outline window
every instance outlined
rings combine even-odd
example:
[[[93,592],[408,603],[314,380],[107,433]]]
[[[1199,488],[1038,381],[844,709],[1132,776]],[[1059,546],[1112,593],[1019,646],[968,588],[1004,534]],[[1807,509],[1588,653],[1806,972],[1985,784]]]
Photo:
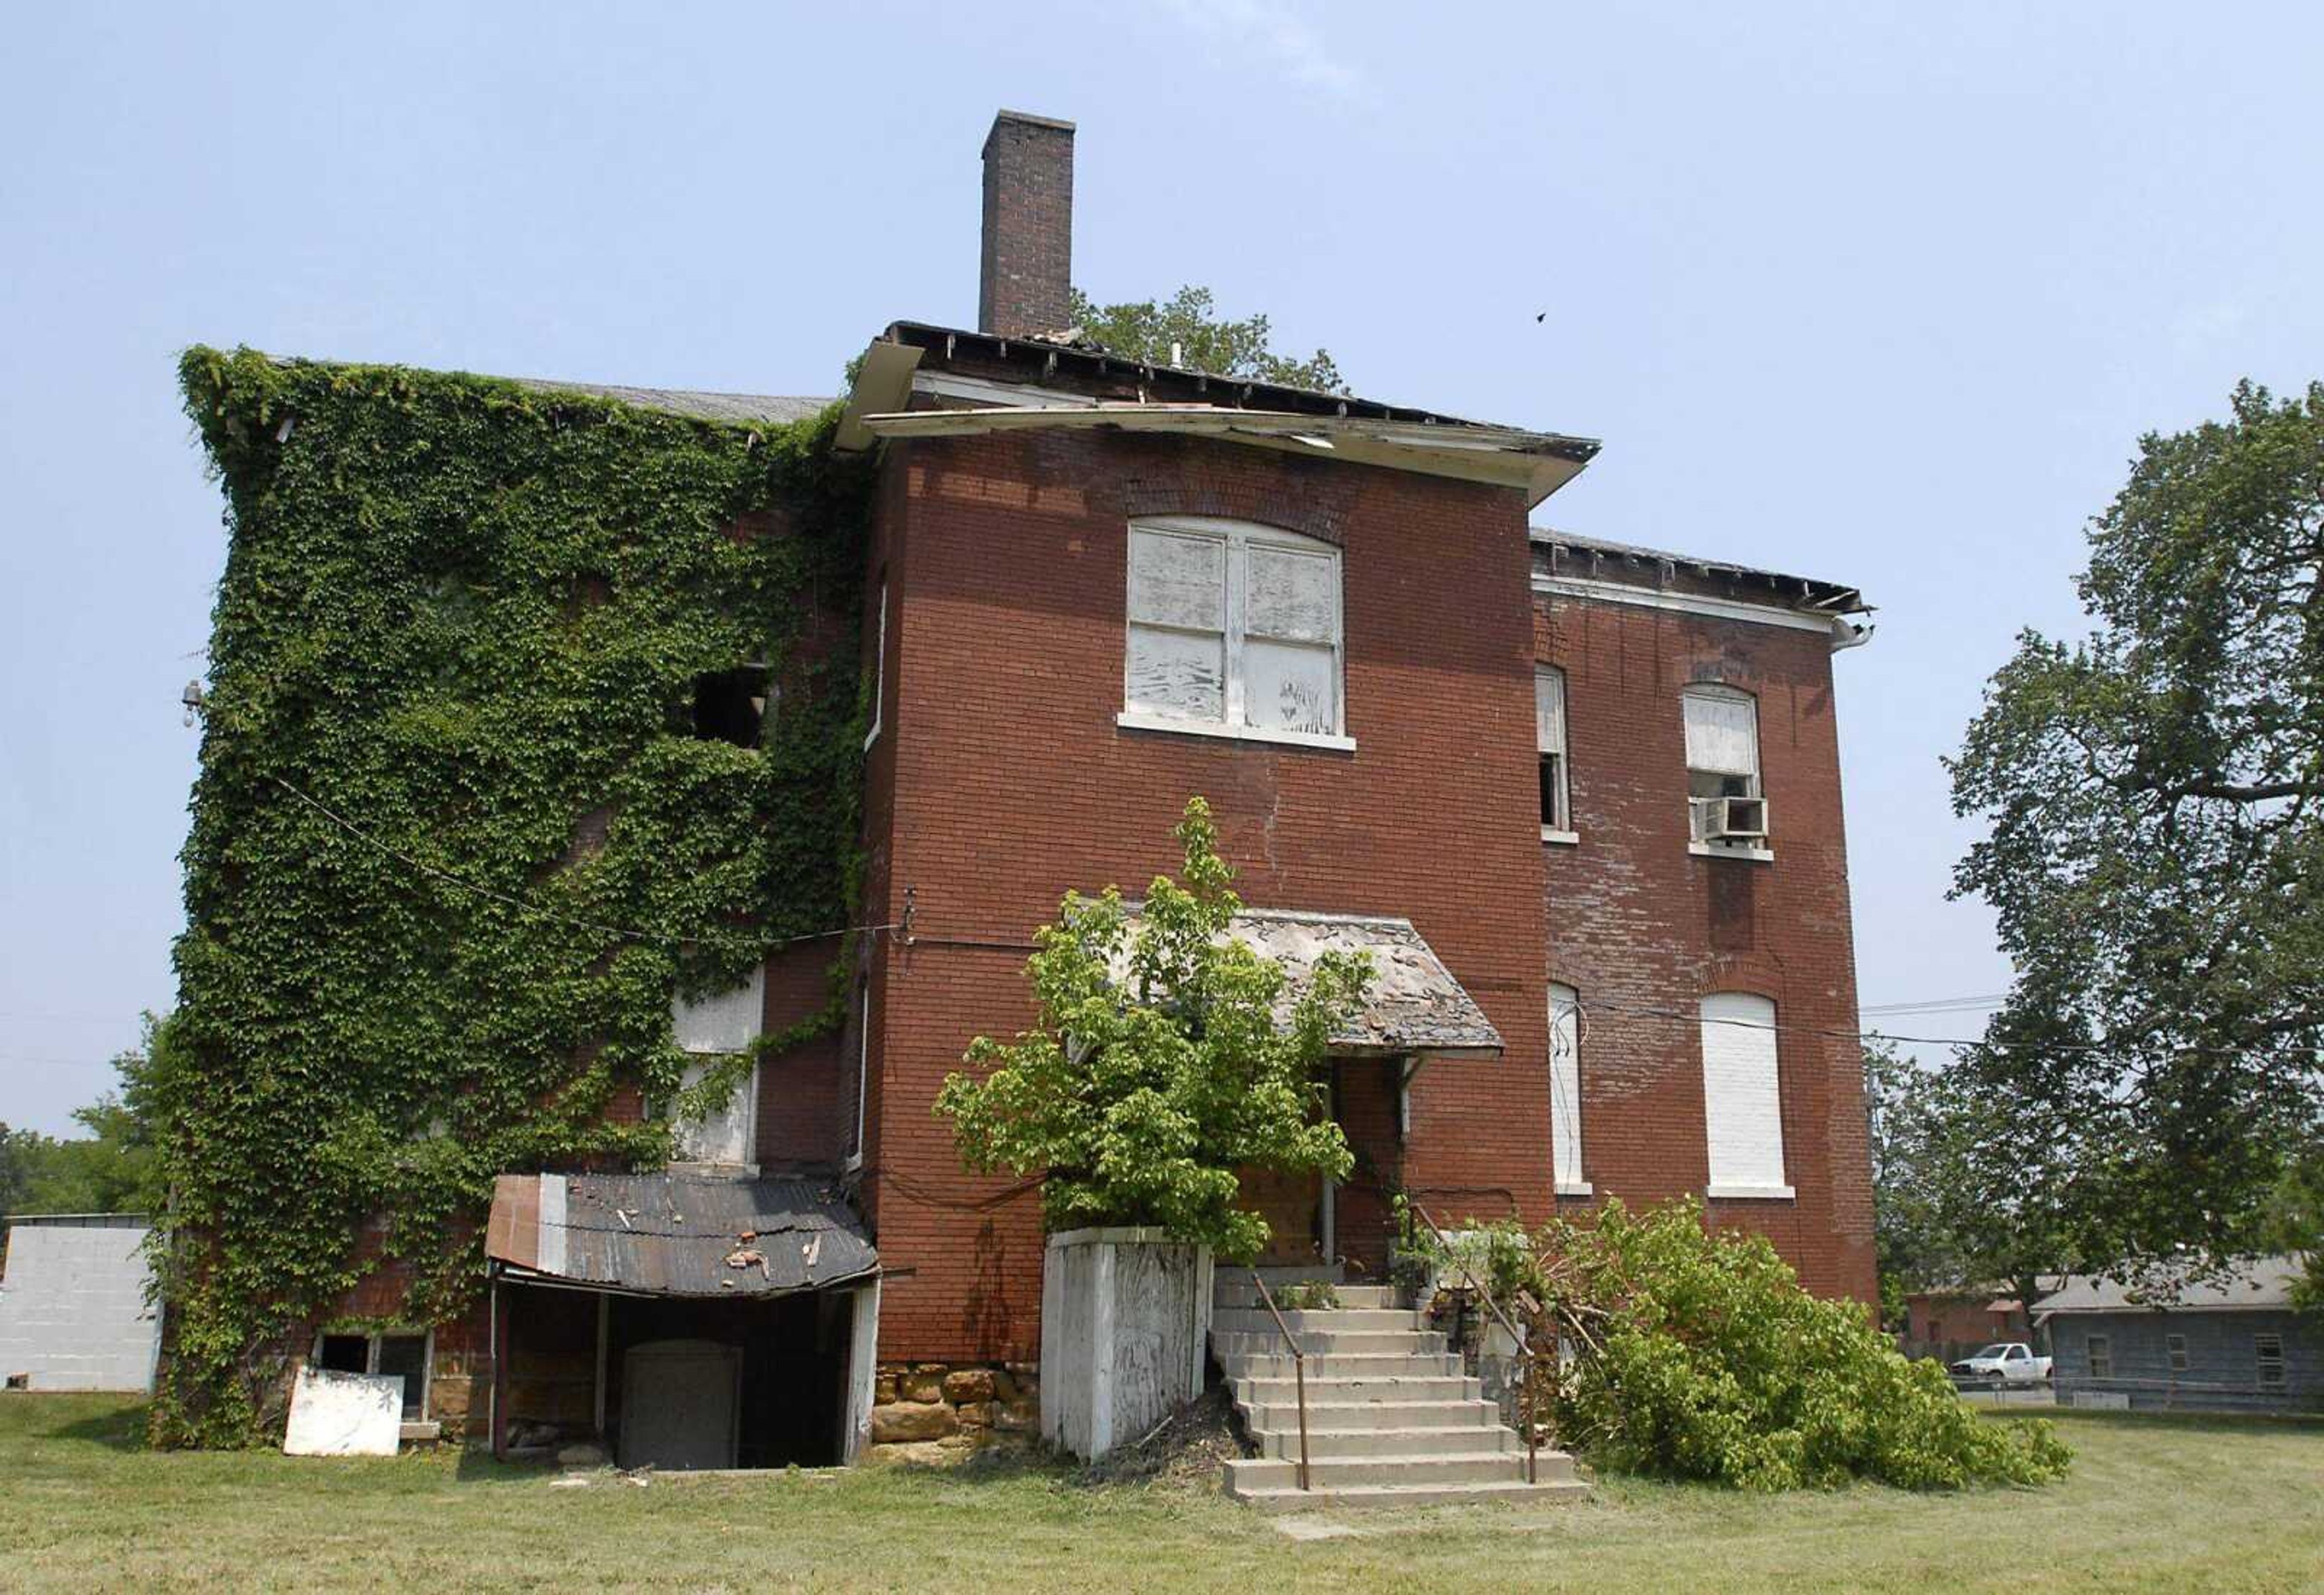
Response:
[[[872,666],[872,717],[863,745],[868,750],[877,739],[881,732],[884,700],[884,675],[888,604],[888,585],[884,573],[879,581]]]
[[[2088,1361],[2089,1377],[2094,1379],[2110,1379],[2113,1374],[2109,1335],[2094,1333],[2086,1336],[2086,1357]]]
[[[2255,1336],[2258,1383],[2263,1389],[2282,1389],[2286,1383],[2283,1341],[2280,1333],[2264,1333]]]
[[[1124,706],[1120,724],[1142,728],[1195,732],[1336,747],[1353,746],[1343,734],[1341,565],[1339,550],[1298,534],[1207,519],[1140,521],[1130,526]]]
[[[1762,995],[1724,991],[1702,998],[1700,1010],[1709,1171],[1709,1194],[1713,1197],[1791,1198],[1795,1193],[1785,1182],[1775,1003]]]
[[[335,1371],[404,1378],[401,1422],[413,1424],[426,1421],[431,1339],[430,1332],[327,1332],[318,1336],[311,1360],[316,1367]]]
[[[851,1169],[860,1166],[862,1159],[868,1082],[869,1017],[869,981],[859,981],[856,1030],[858,1071],[855,1081],[853,1107],[845,1155],[845,1166]]]
[[[1552,982],[1548,989],[1549,1029],[1551,1048],[1550,1086],[1552,1127],[1552,1171],[1557,1194],[1589,1195],[1592,1191],[1582,1174],[1581,1085],[1579,1069],[1581,1015],[1578,993],[1569,986]]]
[[[1544,840],[1574,840],[1571,821],[1564,672],[1545,665],[1536,669],[1536,696],[1541,830]]]
[[[750,1050],[763,1028],[764,969],[761,965],[742,985],[695,1000],[677,1000],[673,1008],[673,1034],[678,1046],[692,1056],[681,1077],[681,1089],[695,1086],[727,1058]],[[675,1151],[677,1162],[726,1166],[746,1166],[755,1164],[759,1072],[755,1065],[741,1075],[725,1102],[700,1118],[683,1120],[677,1127]]]
[[[2187,1372],[2190,1367],[2187,1337],[2181,1333],[2170,1333],[2165,1336],[2169,1369],[2174,1373]]]
[[[1750,695],[1725,687],[1702,685],[1688,687],[1683,696],[1692,844],[1698,850],[1749,853],[1764,852],[1767,832],[1766,806],[1761,787],[1756,701]]]

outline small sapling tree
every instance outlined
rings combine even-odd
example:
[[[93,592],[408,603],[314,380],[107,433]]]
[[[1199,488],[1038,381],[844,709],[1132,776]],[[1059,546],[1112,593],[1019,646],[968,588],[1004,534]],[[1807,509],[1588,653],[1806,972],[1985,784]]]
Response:
[[[1236,1260],[1257,1256],[1271,1232],[1262,1217],[1239,1205],[1240,1166],[1347,1177],[1352,1159],[1339,1127],[1329,1120],[1315,1074],[1333,1032],[1354,1010],[1370,977],[1365,959],[1323,954],[1303,990],[1288,991],[1284,966],[1226,934],[1239,906],[1204,800],[1194,798],[1174,832],[1185,849],[1183,883],[1157,876],[1134,918],[1116,887],[1093,899],[1068,893],[1054,923],[1040,929],[1026,971],[1039,1007],[1035,1027],[1007,1042],[980,1036],[965,1056],[977,1073],[954,1073],[939,1093],[934,1111],[951,1120],[964,1163],[980,1172],[1045,1173],[1045,1220],[1052,1231],[1102,1225],[1151,1226]]]

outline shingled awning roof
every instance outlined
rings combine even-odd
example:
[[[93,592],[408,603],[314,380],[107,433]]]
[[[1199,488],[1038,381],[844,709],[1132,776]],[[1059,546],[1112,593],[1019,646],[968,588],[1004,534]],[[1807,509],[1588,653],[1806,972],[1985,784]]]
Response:
[[[1360,1009],[1331,1039],[1332,1051],[1342,1056],[1428,1055],[1499,1057],[1505,1048],[1501,1037],[1482,1010],[1408,919],[1246,908],[1231,920],[1230,934],[1259,953],[1279,961],[1286,968],[1285,1017],[1323,953],[1370,954],[1374,975]],[[1137,906],[1131,906],[1131,925],[1137,924]]]
[[[831,1182],[812,1178],[728,1178],[686,1175],[542,1175],[499,1176],[489,1222],[486,1255],[517,1278],[529,1276],[629,1294],[688,1297],[766,1296],[823,1288],[875,1273],[879,1259],[861,1218]]]

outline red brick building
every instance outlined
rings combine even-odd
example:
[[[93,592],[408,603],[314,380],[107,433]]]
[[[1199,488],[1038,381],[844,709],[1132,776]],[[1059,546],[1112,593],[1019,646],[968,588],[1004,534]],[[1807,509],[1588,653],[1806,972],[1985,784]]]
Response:
[[[1532,517],[1598,450],[1590,441],[1118,358],[1068,335],[1072,127],[1004,113],[987,143],[980,328],[895,324],[870,346],[849,400],[842,443],[877,454],[863,634],[877,700],[867,751],[862,918],[894,928],[866,940],[844,1031],[761,1064],[750,1099],[701,1140],[703,1160],[805,1177],[853,1203],[879,1273],[816,1280],[798,1326],[816,1378],[845,1381],[844,1450],[886,1401],[949,1406],[961,1424],[1026,1424],[1041,1329],[1041,1204],[1029,1182],[966,1174],[931,1103],[973,1036],[1014,1034],[1031,1018],[1022,963],[1065,891],[1139,887],[1177,862],[1169,831],[1190,794],[1210,800],[1244,901],[1327,935],[1394,941],[1485,1026],[1456,1046],[1375,1039],[1331,1064],[1332,1103],[1359,1157],[1348,1185],[1267,1190],[1279,1254],[1386,1266],[1390,1195],[1406,1192],[1443,1216],[1543,1218],[1558,1206],[1703,1197],[1715,1222],[1765,1231],[1818,1292],[1874,1299],[1871,1212],[1831,658],[1866,635],[1849,587],[1541,530]],[[569,1202],[620,1199],[546,1175],[504,1188],[491,1249],[508,1283],[488,1324],[511,1413],[606,1430],[606,1308],[543,1310],[516,1284],[591,1280],[564,1250]],[[678,1016],[718,1052],[811,1012],[825,995],[826,949],[772,960],[760,986]],[[671,1343],[704,1339],[711,1305],[661,1312]]]

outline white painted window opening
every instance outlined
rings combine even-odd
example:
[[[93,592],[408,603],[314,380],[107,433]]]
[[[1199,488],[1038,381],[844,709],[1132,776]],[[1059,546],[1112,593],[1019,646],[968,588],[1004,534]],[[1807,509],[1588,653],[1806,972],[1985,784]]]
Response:
[[[2263,1389],[2279,1389],[2284,1388],[2286,1377],[2283,1341],[2281,1333],[2263,1333],[2255,1336],[2255,1342],[2258,1383]]]
[[[1548,989],[1552,1139],[1552,1165],[1555,1193],[1560,1195],[1590,1196],[1593,1188],[1583,1176],[1580,1057],[1582,1016],[1578,992],[1570,986],[1553,982]]]
[[[1539,764],[1539,819],[1542,840],[1571,844],[1579,840],[1572,826],[1565,678],[1563,669],[1537,665],[1536,674],[1536,743]]]
[[[427,1422],[429,1385],[432,1369],[432,1330],[391,1330],[379,1332],[323,1332],[317,1335],[309,1358],[313,1367],[339,1372],[404,1378],[401,1420],[405,1424]]]
[[[849,1170],[860,1167],[862,1162],[868,1087],[868,1073],[870,997],[868,982],[859,981],[856,1030],[858,1068],[855,1080],[853,1109],[845,1151],[844,1167]]]
[[[1767,814],[1762,788],[1757,700],[1748,693],[1718,685],[1697,684],[1683,693],[1691,845],[1695,851],[1755,857],[1766,853]]]
[[[1117,723],[1125,726],[1349,750],[1342,696],[1344,668],[1341,554],[1328,544],[1288,531],[1209,517],[1139,520],[1130,526],[1124,705]]]
[[[1701,1028],[1711,1197],[1789,1199],[1796,1194],[1785,1178],[1775,1002],[1760,995],[1741,992],[1716,992],[1701,999]]]
[[[678,1000],[672,1008],[675,1041],[691,1057],[681,1077],[682,1089],[693,1087],[726,1059],[751,1049],[763,1028],[764,968],[759,965],[742,985],[695,1000]],[[682,1120],[677,1127],[676,1162],[719,1166],[750,1167],[756,1165],[756,1124],[759,1071],[755,1064],[740,1080],[724,1105],[698,1119]]]
[[[872,665],[872,717],[862,745],[868,750],[878,738],[881,730],[884,698],[884,673],[888,607],[888,584],[884,573],[879,581]]]
[[[2111,1360],[2110,1340],[2108,1335],[2093,1333],[2086,1337],[2085,1348],[2089,1377],[2095,1379],[2111,1378],[2113,1371]]]

